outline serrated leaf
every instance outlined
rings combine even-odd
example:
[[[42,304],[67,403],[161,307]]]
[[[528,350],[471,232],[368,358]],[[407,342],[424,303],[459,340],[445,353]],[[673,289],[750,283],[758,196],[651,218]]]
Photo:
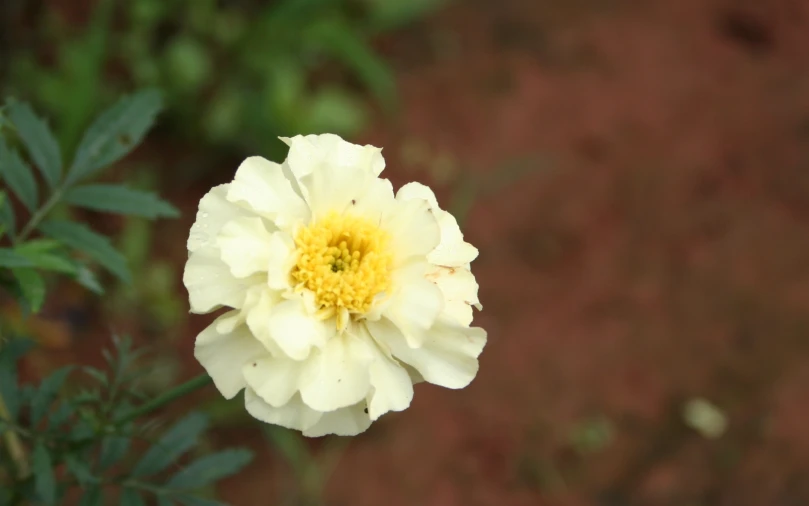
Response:
[[[13,191],[28,210],[33,212],[37,208],[38,202],[38,190],[32,169],[22,160],[17,152],[9,148],[4,138],[0,137],[0,176],[9,188]]]
[[[67,455],[65,458],[65,463],[68,470],[76,479],[81,487],[85,487],[90,484],[98,482],[98,478],[94,476],[89,466],[84,462],[78,458],[72,455]]]
[[[23,391],[18,387],[17,368],[17,361],[22,357],[33,347],[33,343],[26,339],[11,339],[2,344],[2,348],[0,348],[0,393],[5,403],[11,421],[16,421],[20,407],[23,403]]]
[[[52,220],[41,224],[38,229],[48,236],[61,241],[68,246],[85,253],[122,280],[130,283],[131,277],[125,259],[112,245],[108,238],[95,232],[83,224],[62,220]]]
[[[31,416],[34,424],[38,423],[45,415],[49,409],[73,368],[73,366],[65,366],[52,373],[42,381],[31,402]]]
[[[175,475],[167,482],[166,487],[181,490],[188,490],[201,488],[218,480],[236,473],[249,463],[252,458],[252,453],[244,449],[230,449],[206,456],[192,463]]]
[[[144,90],[122,99],[101,114],[97,118],[84,134],[67,177],[67,183],[71,184],[119,160],[132,150],[142,139],[153,123],[156,116],[162,107],[162,98],[157,90]]]
[[[124,488],[121,495],[120,500],[120,506],[145,506],[145,503],[139,492],[135,489],[131,488]]]
[[[42,503],[48,505],[52,505],[56,504],[56,482],[51,457],[47,449],[42,442],[37,442],[34,448],[31,461],[34,478],[34,484],[36,493]]]
[[[0,228],[13,239],[16,237],[16,229],[15,214],[12,206],[10,200],[6,197],[4,192],[0,192],[2,195],[2,202],[0,202]]]
[[[32,313],[38,312],[41,308],[44,302],[46,293],[46,286],[44,280],[34,268],[23,267],[25,268],[16,268],[12,269],[12,274],[17,281],[24,297],[29,306]]]
[[[91,210],[143,217],[151,219],[162,217],[175,217],[179,216],[178,210],[166,202],[162,200],[154,193],[130,189],[124,186],[107,184],[95,184],[72,188],[65,196],[66,202]]]
[[[65,256],[63,252],[50,248],[41,247],[38,240],[36,241],[30,241],[14,248],[14,251],[19,255],[29,260],[32,266],[42,269],[57,272],[74,275],[78,272],[78,268],[75,262]],[[43,240],[42,243],[55,243],[58,249],[59,245],[58,241]]]
[[[16,101],[8,101],[8,117],[14,125],[29,154],[39,169],[50,188],[54,188],[61,178],[62,172],[62,164],[60,148],[53,133],[47,123],[36,115],[29,104]]]
[[[155,445],[151,447],[136,465],[131,474],[132,476],[137,477],[152,475],[162,471],[197,444],[200,436],[207,427],[207,417],[199,413],[191,413],[181,420],[165,433]]]
[[[26,258],[20,255],[14,250],[7,248],[0,248],[0,267],[11,268],[28,267],[32,266],[31,262]]]
[[[101,471],[105,471],[120,461],[126,454],[129,448],[131,442],[130,438],[118,435],[110,435],[103,438],[98,466]]]

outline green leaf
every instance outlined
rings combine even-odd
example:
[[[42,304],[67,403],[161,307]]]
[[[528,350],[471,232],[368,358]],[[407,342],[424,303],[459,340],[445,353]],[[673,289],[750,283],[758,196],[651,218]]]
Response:
[[[99,459],[99,467],[101,471],[105,471],[118,462],[125,456],[130,446],[130,438],[118,435],[109,435],[104,438],[102,442],[101,451]]]
[[[61,401],[51,416],[49,417],[48,424],[48,429],[57,429],[62,425],[68,421],[68,420],[73,414],[75,410],[73,405],[69,402]]]
[[[42,503],[49,505],[56,505],[56,482],[51,457],[47,449],[42,442],[37,442],[32,453],[32,469],[34,476],[34,484],[37,495]]]
[[[94,293],[101,295],[104,291],[93,271],[86,266],[80,265],[77,272],[74,277],[74,280],[80,285]]]
[[[144,90],[122,99],[104,112],[100,114],[86,132],[80,144],[67,178],[67,183],[71,184],[119,160],[137,146],[153,123],[156,116],[162,107],[162,98],[157,90]]]
[[[68,454],[65,458],[65,463],[68,470],[76,479],[81,487],[85,487],[90,484],[100,481],[93,474],[90,468],[86,463],[75,456]]]
[[[120,506],[145,506],[145,503],[138,490],[131,488],[124,488],[121,495],[120,500]]]
[[[32,313],[38,312],[41,308],[44,302],[46,293],[46,287],[44,279],[35,269],[26,267],[12,269],[12,273],[16,280],[22,292],[24,299],[28,304]]]
[[[230,449],[206,456],[192,463],[171,478],[166,485],[169,488],[185,490],[201,488],[218,480],[236,473],[249,463],[252,458],[252,453],[244,449]]]
[[[34,424],[38,423],[46,414],[73,368],[72,366],[66,366],[54,372],[42,381],[31,403],[31,416]]]
[[[42,269],[63,273],[71,275],[76,275],[78,271],[78,266],[61,251],[61,243],[48,239],[38,239],[30,241],[18,246],[14,249],[16,253],[30,261],[32,266]]]
[[[39,228],[45,235],[61,241],[68,246],[85,253],[122,280],[130,283],[131,277],[125,259],[111,244],[109,239],[93,231],[83,224],[62,220],[51,220],[41,224]]]
[[[54,188],[61,178],[62,172],[62,164],[60,148],[53,133],[46,122],[38,117],[27,103],[10,100],[8,104],[9,118],[14,125],[28,152],[42,174],[49,187]]]
[[[36,182],[31,169],[20,157],[18,153],[8,147],[4,138],[0,137],[0,175],[10,189],[13,191],[28,210],[33,212],[37,208],[38,202],[38,194]]]
[[[16,421],[19,411],[24,399],[23,391],[18,387],[17,368],[17,361],[27,353],[33,346],[33,342],[26,339],[11,339],[2,344],[2,348],[0,348],[0,394],[4,400],[11,421]]]
[[[102,489],[98,486],[85,487],[79,506],[102,506],[104,498]]]
[[[0,192],[2,202],[0,202],[0,228],[12,238],[12,239],[16,237],[16,227],[15,214],[11,202],[6,196],[4,192]]]
[[[171,464],[197,444],[200,436],[207,427],[207,417],[199,413],[191,413],[184,418],[167,431],[155,445],[151,447],[135,466],[131,474],[134,478],[155,474],[165,469]]]
[[[0,267],[12,268],[25,267],[29,267],[33,264],[28,259],[20,255],[12,249],[6,248],[0,248]]]
[[[73,188],[68,191],[64,198],[66,202],[92,210],[144,217],[152,219],[160,217],[175,217],[179,216],[178,210],[153,193],[130,189],[122,185],[95,184]]]

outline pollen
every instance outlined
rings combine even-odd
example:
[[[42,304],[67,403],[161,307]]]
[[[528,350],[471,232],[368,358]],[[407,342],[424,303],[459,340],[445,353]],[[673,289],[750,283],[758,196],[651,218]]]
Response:
[[[320,316],[325,318],[337,315],[339,320],[347,312],[357,317],[369,312],[376,297],[390,289],[391,281],[392,254],[388,251],[389,241],[388,234],[367,218],[344,214],[330,213],[298,231],[295,237],[298,261],[290,273],[297,290],[307,289],[314,293]]]

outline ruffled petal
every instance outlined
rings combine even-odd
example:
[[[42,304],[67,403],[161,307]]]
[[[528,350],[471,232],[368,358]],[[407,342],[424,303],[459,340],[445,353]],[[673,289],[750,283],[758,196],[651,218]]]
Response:
[[[420,199],[428,201],[437,219],[440,229],[440,242],[428,256],[428,261],[434,264],[449,267],[457,267],[465,265],[474,260],[478,255],[478,249],[463,240],[463,235],[454,216],[439,207],[437,200],[432,190],[428,187],[419,183],[413,182],[401,187],[397,193],[397,199],[403,200]]]
[[[313,347],[323,347],[336,330],[333,326],[328,325],[326,321],[319,320],[307,311],[303,300],[295,298],[283,301],[273,306],[266,321],[267,329],[270,337],[281,349],[286,355],[295,360],[305,360]]]
[[[231,399],[242,389],[247,385],[245,378],[240,371],[242,365],[266,355],[267,351],[252,335],[245,326],[238,326],[225,333],[220,332],[224,321],[231,321],[237,311],[232,311],[220,317],[199,334],[196,339],[194,351],[195,357],[206,370],[214,382],[215,386],[226,399]]]
[[[227,199],[232,202],[244,202],[258,213],[273,221],[277,226],[287,228],[297,223],[309,221],[309,210],[303,200],[293,189],[290,182],[284,175],[282,167],[261,157],[255,156],[246,159],[237,170],[234,181],[230,185],[227,194]]]
[[[183,275],[183,282],[189,293],[191,312],[201,314],[210,312],[222,306],[236,308],[241,308],[247,289],[254,284],[262,282],[260,278],[251,277],[238,279],[233,276],[230,269],[219,257],[198,252],[191,254],[186,264]]]
[[[414,394],[413,383],[407,371],[396,361],[377,351],[377,356],[369,369],[372,392],[369,397],[368,408],[368,415],[371,420],[376,420],[382,415],[390,411],[401,411],[409,407]]]
[[[428,202],[422,199],[401,200],[397,199],[393,208],[381,225],[389,234],[391,238],[391,249],[394,254],[394,261],[397,266],[405,263],[413,257],[426,257],[440,242],[440,229],[436,218]]]
[[[298,392],[300,375],[302,370],[303,363],[285,358],[272,357],[269,354],[244,364],[242,371],[245,379],[250,388],[267,403],[274,407],[280,407],[288,403],[293,396]]]
[[[269,240],[267,245],[268,251],[268,265],[267,270],[268,282],[268,286],[275,290],[284,290],[290,287],[290,273],[297,260],[294,241],[288,233],[279,231],[273,234]]]
[[[473,317],[472,306],[479,306],[478,293],[478,285],[474,276],[468,269],[461,267],[454,268],[440,267],[433,267],[427,274],[427,279],[434,282],[442,292],[444,299],[444,314],[448,315],[464,326],[468,326],[472,323]]]
[[[225,184],[214,187],[201,199],[195,221],[190,230],[187,246],[188,252],[203,252],[211,256],[216,254],[213,250],[217,250],[216,238],[223,226],[230,221],[238,218],[256,216],[252,212],[228,201],[226,197],[230,184]]]
[[[295,430],[305,431],[316,425],[321,418],[323,414],[310,408],[303,403],[299,395],[293,396],[289,402],[279,407],[272,406],[265,401],[248,386],[245,390],[245,407],[250,415],[261,421]]]
[[[467,386],[478,373],[478,357],[486,343],[486,332],[480,328],[469,328],[445,321],[439,321],[429,332],[422,346],[416,349],[410,347],[397,326],[383,319],[377,322],[367,322],[368,329],[376,340],[388,347],[395,358],[410,365],[419,372],[425,381],[448,388],[457,389]]]
[[[426,334],[432,326],[443,309],[443,296],[441,291],[435,284],[424,277],[424,273],[427,266],[425,263],[413,263],[394,272],[394,284],[397,288],[385,305],[382,315],[395,324],[406,338],[411,347],[420,347]]]
[[[318,422],[312,426],[303,430],[303,435],[307,437],[319,437],[327,435],[352,436],[359,434],[367,430],[371,423],[369,416],[365,411],[365,403],[362,402],[352,406],[343,408],[330,412],[324,413]]]
[[[221,251],[221,258],[228,266],[234,277],[243,278],[261,272],[267,272],[271,257],[270,244],[272,236],[265,226],[264,219],[257,217],[250,218],[238,218],[227,223],[222,229],[217,239],[217,244]]]
[[[361,338],[344,333],[333,337],[320,349],[313,351],[312,355],[307,361],[301,379],[301,395],[304,402],[313,409],[326,412],[353,405],[366,397],[370,384],[368,368],[372,358],[368,343]]]

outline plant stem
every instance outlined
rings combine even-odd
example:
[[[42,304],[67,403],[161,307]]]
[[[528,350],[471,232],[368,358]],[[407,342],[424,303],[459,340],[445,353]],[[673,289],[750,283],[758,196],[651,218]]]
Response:
[[[18,478],[22,480],[28,477],[30,470],[25,450],[20,440],[18,435],[13,429],[7,428],[4,433],[4,437],[8,450],[9,455],[14,462],[18,472]],[[4,400],[0,393],[0,418],[10,423],[12,422],[11,418]]]
[[[44,205],[33,214],[18,236],[16,241],[20,242],[24,241],[54,206],[58,203],[61,198],[65,188],[64,187],[60,187],[54,190],[54,191]]]
[[[212,382],[211,378],[204,373],[145,403],[115,420],[115,424],[123,424],[153,411],[187,394],[203,387]]]

